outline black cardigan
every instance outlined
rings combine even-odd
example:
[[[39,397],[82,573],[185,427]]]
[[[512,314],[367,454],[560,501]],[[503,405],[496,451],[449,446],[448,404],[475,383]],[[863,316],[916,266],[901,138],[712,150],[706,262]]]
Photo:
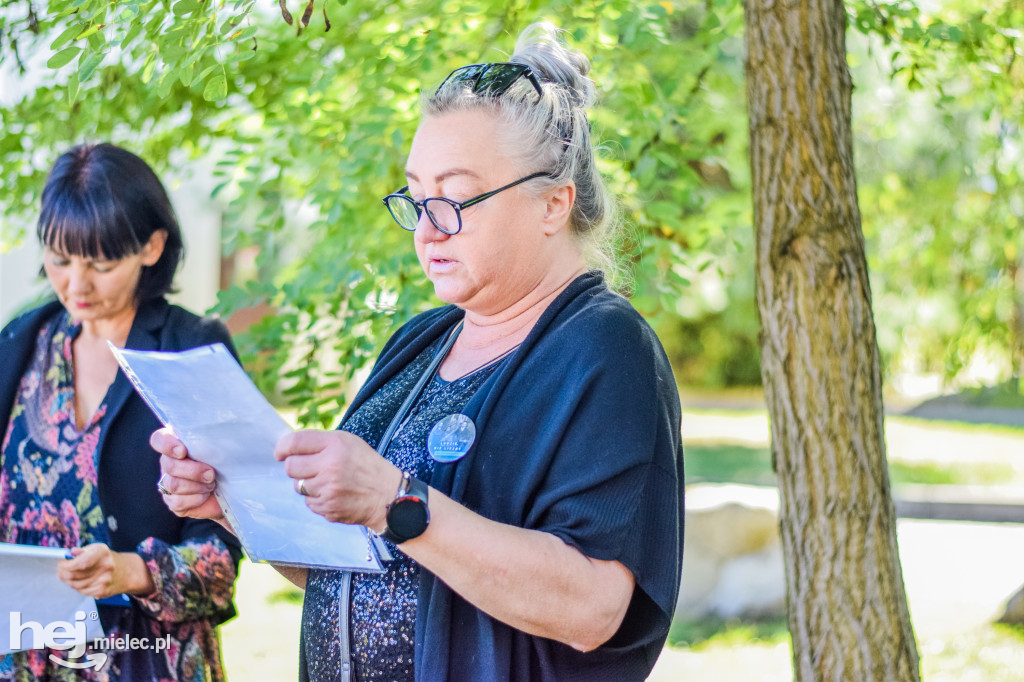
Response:
[[[621,561],[634,575],[636,590],[622,625],[612,640],[585,654],[563,644],[516,630],[476,609],[427,571],[421,571],[416,627],[415,666],[417,680],[478,681],[640,681],[648,676],[666,640],[679,585],[683,534],[683,467],[678,392],[669,363],[653,331],[625,299],[609,290],[598,272],[580,276],[549,306],[518,351],[480,388],[463,411],[476,424],[477,440],[464,458],[449,464],[435,463],[429,484],[487,518],[516,526],[550,532],[594,559]],[[464,315],[458,307],[448,306],[418,315],[391,338],[347,414],[351,413]]]
[[[122,373],[118,373],[106,396],[109,422],[98,443],[99,459],[97,491],[109,532],[111,549],[121,552],[134,552],[141,541],[152,536],[174,546],[193,538],[219,537],[228,548],[236,564],[242,555],[238,539],[213,521],[179,518],[167,508],[155,486],[160,476],[159,456],[149,445],[150,434],[162,426]],[[140,304],[125,347],[141,350],[177,351],[217,342],[223,343],[234,352],[229,333],[223,323],[211,318],[201,318],[162,299]],[[31,360],[38,332],[42,325],[63,309],[59,301],[52,301],[15,319],[0,332],[0,443],[4,439],[21,379]]]

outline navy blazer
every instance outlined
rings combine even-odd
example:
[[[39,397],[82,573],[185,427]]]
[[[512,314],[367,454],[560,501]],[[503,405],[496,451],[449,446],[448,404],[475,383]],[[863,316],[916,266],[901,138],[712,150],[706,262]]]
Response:
[[[242,553],[238,539],[214,521],[179,518],[166,507],[156,487],[160,475],[159,456],[149,445],[150,435],[162,425],[134,389],[122,372],[118,373],[106,396],[109,420],[99,442],[98,495],[108,528],[111,549],[121,552],[134,552],[140,542],[151,536],[175,546],[191,538],[202,539],[215,535],[225,543],[237,565]],[[178,351],[218,342],[223,343],[235,354],[228,330],[221,322],[212,318],[201,318],[162,299],[140,304],[125,347],[141,350]],[[31,360],[38,332],[43,324],[62,309],[60,301],[51,301],[16,318],[0,332],[0,443],[4,439],[20,382]]]

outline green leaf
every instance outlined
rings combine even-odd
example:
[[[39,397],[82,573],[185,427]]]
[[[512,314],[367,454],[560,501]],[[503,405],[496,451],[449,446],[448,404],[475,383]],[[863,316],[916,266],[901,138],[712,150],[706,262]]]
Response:
[[[143,26],[141,22],[132,22],[126,34],[123,35],[119,44],[126,47],[131,45],[132,43],[138,36],[142,30]]]
[[[139,76],[141,81],[145,84],[149,83],[152,77],[156,64],[156,57],[154,53],[150,52],[147,56]]]
[[[76,38],[82,29],[82,25],[76,23],[65,29],[50,45],[51,50],[55,51],[62,47],[73,39]]]
[[[196,82],[200,82],[204,81],[209,74],[221,65],[216,64],[207,67],[194,79]]]
[[[76,40],[89,37],[98,32],[104,27],[101,23],[96,23],[89,26],[77,36]]]
[[[186,53],[188,50],[179,43],[166,43],[161,45],[161,54],[165,61],[169,63],[177,63]]]
[[[227,62],[242,62],[251,59],[256,56],[256,51],[248,46],[239,46],[239,48],[231,52],[226,59]]]
[[[81,60],[78,71],[78,78],[80,82],[84,82],[88,80],[95,70],[98,65],[102,62],[105,56],[103,53],[90,53]]]
[[[236,41],[240,41],[253,36],[257,33],[258,30],[256,26],[248,26],[238,30],[228,36],[226,40]]]
[[[177,77],[178,70],[173,69],[162,73],[157,86],[157,94],[162,99],[166,99],[170,93],[170,91]]]
[[[227,96],[227,84],[225,74],[222,72],[212,77],[207,83],[203,92],[203,98],[207,101],[218,101]]]
[[[172,9],[174,16],[182,16],[186,14],[190,14],[195,11],[201,8],[201,5],[195,0],[180,0],[173,5]]]
[[[74,73],[69,79],[67,87],[68,91],[68,98],[70,103],[73,103],[77,101],[80,90],[80,81],[77,73]]]
[[[58,69],[69,63],[71,61],[81,52],[81,48],[73,46],[63,50],[51,57],[47,63],[47,66],[52,69]]]
[[[210,197],[212,198],[216,198],[224,188],[230,184],[231,180],[226,180],[219,183],[215,186],[211,192]]]
[[[145,23],[144,28],[145,32],[155,40],[161,37],[161,28],[167,15],[156,13],[151,20]]]

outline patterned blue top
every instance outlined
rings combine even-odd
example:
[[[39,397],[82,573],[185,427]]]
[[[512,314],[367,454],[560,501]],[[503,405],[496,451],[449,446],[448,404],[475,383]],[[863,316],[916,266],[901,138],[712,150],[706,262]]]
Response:
[[[71,345],[79,328],[67,314],[57,316],[41,330],[34,362],[24,378],[0,455],[0,542],[63,548],[77,547],[96,542],[109,543],[109,538],[97,492],[98,444],[107,409],[105,400],[80,432],[76,427]]]
[[[419,566],[389,542],[388,547],[395,559],[387,564],[384,573],[353,573],[350,613],[351,655],[356,679],[362,681],[412,681]],[[428,479],[434,463],[427,450],[426,441],[431,428],[444,417],[460,411],[501,363],[497,361],[449,383],[435,375],[411,409],[407,422],[395,435],[385,457],[398,467],[422,479]],[[338,678],[342,655],[338,623],[342,572],[329,570],[310,570],[307,580],[302,620],[303,653],[311,682],[333,681]],[[344,429],[372,444],[378,442],[404,400],[443,342],[443,337],[430,346],[355,412],[344,425]]]
[[[0,451],[0,542],[63,548],[81,547],[93,543],[109,544],[109,533],[97,488],[101,433],[111,427],[106,398],[82,430],[77,430],[74,406],[74,369],[72,344],[82,327],[63,310],[40,327],[32,360],[21,380]],[[43,648],[0,656],[0,682],[177,682],[221,681],[224,677],[219,640],[211,623],[203,619],[212,611],[230,606],[235,575],[234,563],[224,543],[215,536],[173,546],[150,536],[136,550],[145,562],[156,587],[154,594],[131,598],[132,608],[110,607],[110,622],[104,622],[105,637],[89,645],[84,655],[101,652],[109,656],[102,666],[80,670],[53,663],[51,655],[66,661],[70,652]],[[163,640],[164,650],[119,648],[111,643],[129,639]]]

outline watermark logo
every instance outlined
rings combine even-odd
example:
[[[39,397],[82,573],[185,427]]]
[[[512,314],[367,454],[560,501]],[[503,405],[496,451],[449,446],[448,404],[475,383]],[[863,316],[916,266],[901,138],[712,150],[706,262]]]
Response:
[[[94,621],[98,619],[98,613],[77,611],[74,622],[56,621],[45,626],[35,621],[22,621],[20,612],[10,612],[10,646],[11,650],[51,648],[60,651],[69,650],[68,659],[82,659],[86,653],[88,624],[87,619]],[[169,649],[171,645],[170,635],[158,638],[125,636],[118,637],[97,637],[92,640],[92,647],[101,651],[89,653],[81,660],[65,660],[51,653],[49,659],[59,665],[74,669],[94,668],[99,672],[107,662],[109,657],[105,650],[154,650],[158,653]],[[22,647],[22,638],[26,632],[31,633],[30,647]]]
[[[86,612],[76,611],[74,624],[64,621],[56,621],[44,626],[38,622],[28,621],[22,623],[20,612],[15,611],[10,613],[10,647],[16,650],[21,648],[23,632],[28,631],[32,634],[31,648],[36,649],[49,648],[62,651],[70,649],[69,658],[81,659],[86,649],[87,635]],[[48,657],[56,664],[75,669],[94,668],[99,671],[106,662],[108,657],[107,653],[91,653],[82,661],[64,660],[52,654]],[[93,620],[97,619],[97,614],[93,612],[88,615]]]

